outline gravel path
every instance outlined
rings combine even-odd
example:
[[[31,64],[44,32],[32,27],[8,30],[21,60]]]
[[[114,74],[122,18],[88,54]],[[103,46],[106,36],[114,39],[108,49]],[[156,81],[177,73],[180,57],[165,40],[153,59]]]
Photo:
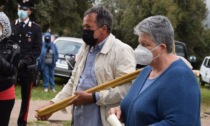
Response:
[[[50,118],[50,122],[46,122],[43,124],[36,124],[34,125],[30,123],[28,126],[63,126],[57,122],[65,121],[69,121],[71,117],[70,111],[70,107],[67,108],[68,114],[65,114],[59,111],[53,114]],[[43,101],[35,100],[30,102],[30,108],[28,118],[28,122],[35,122],[36,120],[36,118],[34,117],[36,113],[35,110],[41,106],[49,102],[47,101]],[[17,119],[19,114],[20,108],[20,106],[21,100],[16,100],[15,103],[10,119],[10,123],[9,126],[17,126]],[[209,112],[202,112],[201,114],[201,118],[202,126],[210,126],[210,107],[207,111]]]

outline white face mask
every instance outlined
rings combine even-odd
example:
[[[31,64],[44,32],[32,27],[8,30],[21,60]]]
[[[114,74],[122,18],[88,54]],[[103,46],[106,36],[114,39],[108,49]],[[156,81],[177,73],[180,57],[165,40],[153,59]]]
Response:
[[[18,13],[17,13],[20,19],[22,20],[27,18],[28,16],[28,11],[20,10],[18,10]]]
[[[153,59],[158,58],[156,57],[160,56],[160,54],[156,56],[153,58],[153,55],[151,51],[157,47],[159,46],[159,45],[150,50],[140,45],[138,45],[138,46],[135,50],[134,52],[137,64],[143,65],[147,65],[151,63]]]

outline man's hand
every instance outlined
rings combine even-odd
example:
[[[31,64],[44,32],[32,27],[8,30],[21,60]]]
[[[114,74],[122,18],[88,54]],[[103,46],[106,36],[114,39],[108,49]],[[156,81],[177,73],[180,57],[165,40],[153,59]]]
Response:
[[[92,93],[88,93],[84,91],[78,91],[73,94],[77,95],[77,97],[69,104],[78,105],[84,105],[92,103],[94,103],[93,96],[92,98]]]
[[[35,115],[35,118],[37,118],[37,120],[45,121],[49,119],[52,115],[51,113],[50,115],[48,115],[40,117],[37,115]],[[38,108],[39,109],[46,107],[52,104],[55,104],[52,102],[50,102],[45,105]]]

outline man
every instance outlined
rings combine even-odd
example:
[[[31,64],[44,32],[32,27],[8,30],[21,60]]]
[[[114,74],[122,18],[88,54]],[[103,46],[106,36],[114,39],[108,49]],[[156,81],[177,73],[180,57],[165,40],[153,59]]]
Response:
[[[56,96],[48,105],[52,104],[69,97],[74,94],[79,96],[72,102],[73,106],[73,114],[72,126],[110,126],[106,120],[108,116],[108,110],[114,106],[118,106],[121,101],[126,94],[130,87],[131,83],[129,83],[119,86],[98,92],[92,93],[88,93],[84,91],[88,89],[106,82],[114,79],[131,72],[135,71],[135,66],[136,66],[134,54],[132,48],[126,44],[115,38],[115,36],[111,34],[112,28],[113,23],[112,14],[107,11],[104,7],[92,7],[84,13],[83,24],[83,33],[82,37],[85,43],[81,47],[76,59],[76,63],[70,79],[63,89]],[[44,117],[36,117],[41,120],[45,120],[49,118],[49,115]]]
[[[20,112],[18,120],[18,126],[26,126],[30,99],[31,91],[32,87],[33,73],[33,66],[36,62],[36,60],[40,53],[42,44],[42,34],[40,26],[29,19],[30,14],[31,16],[33,6],[33,2],[30,0],[18,0],[18,16],[19,18],[11,24],[12,26],[12,32],[11,39],[19,45],[21,49],[20,62],[18,66],[18,73],[19,83],[21,86],[21,94],[22,100]]]

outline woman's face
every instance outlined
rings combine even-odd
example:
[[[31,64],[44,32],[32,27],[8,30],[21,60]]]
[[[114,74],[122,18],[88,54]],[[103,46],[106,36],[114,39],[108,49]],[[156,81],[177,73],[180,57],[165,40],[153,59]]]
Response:
[[[148,34],[142,33],[139,35],[139,40],[138,38],[139,44],[148,49],[151,50],[155,47],[158,46],[150,37]]]
[[[138,38],[139,44],[148,49],[152,52],[153,58],[154,59],[158,58],[162,53],[162,46],[163,44],[158,45],[152,40],[148,34],[142,33],[139,35],[139,40]]]

